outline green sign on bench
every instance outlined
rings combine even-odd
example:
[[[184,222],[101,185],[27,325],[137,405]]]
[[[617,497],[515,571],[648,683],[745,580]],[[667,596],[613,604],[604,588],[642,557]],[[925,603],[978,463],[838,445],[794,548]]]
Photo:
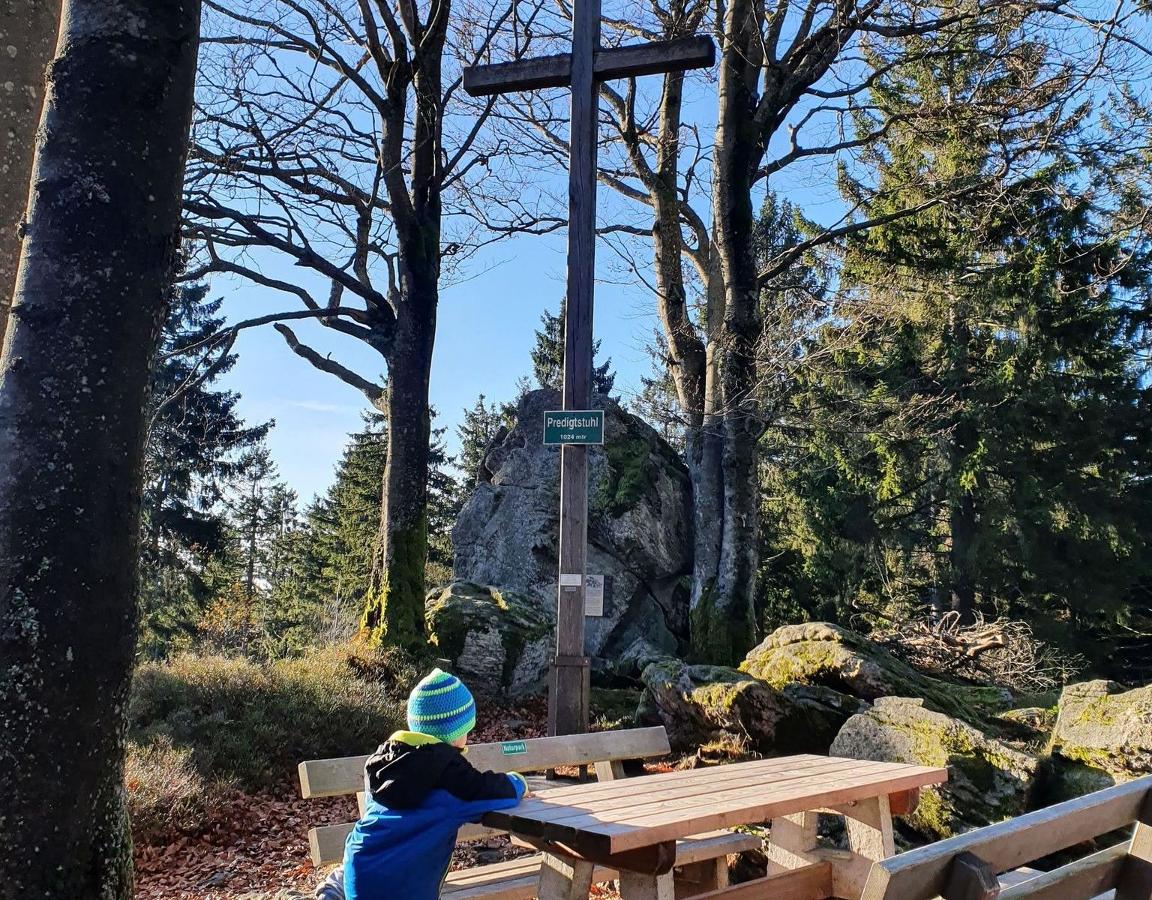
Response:
[[[504,755],[511,755],[524,754],[528,751],[523,741],[515,741],[513,742],[503,742],[501,745],[501,750]]]

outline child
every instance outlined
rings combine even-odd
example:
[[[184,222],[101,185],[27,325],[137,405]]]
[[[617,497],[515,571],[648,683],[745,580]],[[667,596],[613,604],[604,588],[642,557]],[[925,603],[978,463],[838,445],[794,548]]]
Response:
[[[468,734],[475,727],[476,709],[472,695],[459,679],[436,668],[412,690],[407,707],[408,731],[397,732],[370,757],[365,768],[367,807],[347,841],[342,876],[346,900],[436,900],[450,863],[459,825],[477,821],[486,812],[515,806],[528,793],[526,780],[517,773],[479,772],[463,756]],[[318,890],[317,897],[338,896],[338,875]]]

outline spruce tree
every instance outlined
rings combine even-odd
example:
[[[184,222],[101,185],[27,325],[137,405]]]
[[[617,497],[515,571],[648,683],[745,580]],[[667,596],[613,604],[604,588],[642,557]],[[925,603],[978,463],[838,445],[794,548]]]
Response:
[[[162,657],[177,640],[191,635],[203,608],[217,590],[221,564],[227,553],[227,530],[220,504],[226,484],[238,474],[238,454],[257,445],[267,435],[272,423],[248,427],[235,409],[240,395],[214,386],[236,365],[236,353],[211,362],[211,377],[203,378],[207,366],[200,364],[203,349],[197,345],[222,327],[221,300],[208,300],[206,284],[175,288],[152,373],[141,526],[141,654]]]
[[[1046,110],[1042,98],[1043,48],[1026,44],[1010,29],[990,22],[982,37],[958,57],[922,57],[877,82],[872,100],[912,124],[896,125],[867,156],[882,189],[862,213],[873,217],[919,203],[934,184],[970,185],[967,195],[852,238],[846,249],[841,277],[845,298],[806,348],[810,359],[790,414],[792,447],[782,440],[769,478],[779,551],[791,561],[775,586],[777,593],[809,598],[809,609],[828,601],[844,616],[856,608],[891,616],[930,606],[969,618],[978,610],[1028,616],[1041,628],[1058,622],[1066,637],[1081,627],[1117,616],[1132,596],[1148,556],[1148,529],[1141,524],[1152,445],[1141,417],[1151,398],[1139,377],[1131,335],[1144,316],[1135,290],[1147,285],[1143,248],[1119,245],[1107,211],[1096,206],[1058,154],[1045,153],[1025,177],[999,177],[993,148],[1006,139],[1021,156],[1038,137],[1055,140],[1078,127],[1076,116]],[[1030,103],[1016,132],[986,134],[982,108]],[[845,177],[845,191],[854,201],[863,194]],[[791,578],[804,585],[791,592],[781,583]],[[1013,55],[1000,53],[1009,42],[1020,49]]]
[[[535,344],[531,352],[534,379],[539,388],[549,388],[559,391],[563,390],[565,335],[564,326],[566,302],[566,297],[561,302],[558,313],[543,312],[540,319],[540,326],[535,333]],[[608,396],[614,387],[615,375],[611,370],[611,359],[593,368],[592,387],[593,393]],[[593,343],[593,358],[599,354],[600,344],[599,339]]]

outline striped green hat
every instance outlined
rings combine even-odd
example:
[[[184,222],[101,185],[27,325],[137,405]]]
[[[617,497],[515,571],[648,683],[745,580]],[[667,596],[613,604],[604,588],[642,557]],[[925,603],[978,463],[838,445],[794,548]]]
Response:
[[[466,686],[455,676],[436,668],[416,685],[409,696],[407,708],[408,725],[411,731],[429,735],[445,742],[451,742],[467,734],[476,726],[476,706],[472,695]]]

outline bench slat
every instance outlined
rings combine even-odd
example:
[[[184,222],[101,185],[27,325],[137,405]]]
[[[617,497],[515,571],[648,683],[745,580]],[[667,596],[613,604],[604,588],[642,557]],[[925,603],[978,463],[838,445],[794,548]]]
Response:
[[[1019,868],[1029,862],[1131,824],[1136,820],[1152,787],[1152,776],[1120,785],[902,854],[874,864],[861,900],[921,900],[938,896],[944,890],[952,860],[961,853],[970,852],[982,859],[997,873]]]
[[[513,860],[449,873],[441,896],[459,899],[474,897],[489,900],[527,900],[535,897],[539,882],[540,853]],[[687,865],[758,848],[761,841],[753,836],[732,832],[717,832],[690,838],[677,843],[676,866]],[[593,871],[593,882],[602,883],[618,878],[618,871],[599,865]]]
[[[828,863],[816,863],[797,869],[769,876],[697,896],[694,900],[778,900],[826,900],[832,896],[832,866]]]
[[[441,893],[441,897],[450,897],[459,900],[478,898],[485,900],[528,900],[537,896],[542,855],[535,855],[501,863],[450,872]],[[594,883],[604,883],[620,877],[618,871],[602,866],[595,866],[592,877]]]
[[[468,749],[468,760],[479,770],[531,772],[562,766],[581,766],[606,761],[663,756],[670,752],[666,730],[661,726],[647,728],[475,745]],[[302,797],[306,798],[352,794],[363,790],[363,768],[369,756],[356,756],[336,759],[312,760],[300,763],[298,768]]]
[[[754,836],[731,832],[716,832],[683,840],[677,843],[677,865],[684,865],[759,848],[760,840]],[[346,823],[340,825],[326,826],[310,829],[309,836],[312,862],[318,867],[342,861],[345,842],[355,823]],[[479,825],[468,824],[461,827],[457,842],[475,841],[506,833]]]
[[[1096,897],[1116,887],[1128,853],[1128,843],[1121,843],[1059,868],[1007,888],[1001,892],[999,900],[1065,900],[1072,897]]]
[[[352,822],[335,825],[315,827],[309,830],[310,856],[315,866],[328,865],[342,860],[347,837],[356,824]],[[466,843],[506,834],[505,831],[476,824],[466,824],[460,827],[457,837],[457,843]]]

